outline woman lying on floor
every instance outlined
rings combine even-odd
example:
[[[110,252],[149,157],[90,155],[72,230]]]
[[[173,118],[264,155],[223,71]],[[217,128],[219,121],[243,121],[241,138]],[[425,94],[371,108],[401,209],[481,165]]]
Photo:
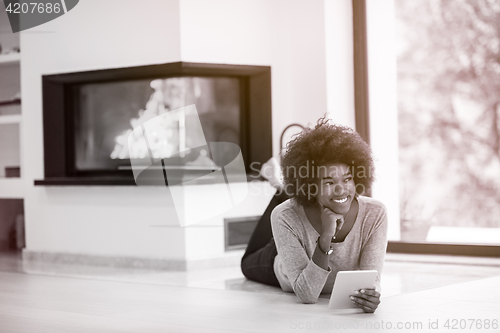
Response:
[[[306,129],[289,142],[281,161],[284,184],[272,200],[252,235],[241,264],[242,272],[248,279],[280,287],[285,291],[294,293],[305,303],[315,303],[321,293],[331,293],[337,272],[352,270],[378,270],[374,289],[364,289],[353,293],[351,300],[366,312],[374,312],[380,302],[380,279],[387,243],[387,215],[383,203],[362,195],[369,191],[373,180],[373,162],[370,148],[355,131],[349,128],[331,124],[322,117],[313,129]]]

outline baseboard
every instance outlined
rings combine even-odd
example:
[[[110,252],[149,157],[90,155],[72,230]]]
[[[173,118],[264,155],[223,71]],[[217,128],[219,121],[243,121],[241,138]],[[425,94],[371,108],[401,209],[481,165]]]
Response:
[[[33,251],[24,249],[22,253],[22,258],[25,265],[34,264],[74,265],[94,267],[93,266],[117,268],[125,268],[151,270],[170,271],[182,271],[213,268],[232,267],[239,264],[244,251],[235,251],[219,257],[206,259],[188,260],[153,258],[134,257],[128,256],[112,256],[64,253],[37,251]],[[42,266],[37,265],[38,269]]]
[[[486,257],[475,257],[467,256],[447,255],[423,254],[387,253],[385,258],[386,262],[389,261],[394,262],[417,263],[445,264],[468,265],[481,266],[500,267],[500,258]]]
[[[482,244],[464,244],[442,243],[418,242],[394,241],[388,241],[387,252],[393,253],[416,254],[445,255],[480,257],[491,257],[496,258],[500,257],[500,245]]]

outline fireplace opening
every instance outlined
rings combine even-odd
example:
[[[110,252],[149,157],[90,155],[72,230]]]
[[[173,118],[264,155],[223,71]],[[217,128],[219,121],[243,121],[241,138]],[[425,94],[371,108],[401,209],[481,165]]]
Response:
[[[35,185],[84,184],[134,185],[134,180],[131,169],[130,158],[138,158],[145,154],[144,147],[129,138],[134,129],[155,117],[162,115],[163,129],[159,135],[165,136],[162,145],[151,146],[149,153],[162,156],[162,163],[168,167],[184,168],[206,156],[197,156],[204,152],[192,150],[180,159],[179,155],[199,133],[194,124],[201,123],[206,142],[229,142],[240,146],[248,176],[256,172],[260,166],[272,156],[271,137],[271,87],[270,66],[222,65],[177,62],[166,64],[51,75],[43,76],[43,102],[45,179],[35,181]],[[194,104],[198,112],[196,121],[190,118],[171,111]]]

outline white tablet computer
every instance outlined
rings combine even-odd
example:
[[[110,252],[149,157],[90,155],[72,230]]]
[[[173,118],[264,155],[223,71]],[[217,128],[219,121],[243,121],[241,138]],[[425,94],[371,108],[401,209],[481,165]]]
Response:
[[[337,273],[331,296],[329,304],[329,308],[337,310],[334,312],[346,313],[363,312],[362,309],[357,306],[351,301],[349,296],[354,294],[355,290],[364,289],[369,289],[374,288],[375,279],[378,273],[376,270],[361,270],[357,271],[340,271]]]

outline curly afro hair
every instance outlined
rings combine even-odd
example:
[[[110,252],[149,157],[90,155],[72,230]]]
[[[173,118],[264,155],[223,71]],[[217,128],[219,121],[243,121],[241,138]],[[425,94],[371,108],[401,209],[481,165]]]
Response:
[[[303,189],[309,189],[311,184],[318,184],[317,172],[312,169],[334,163],[342,163],[350,168],[356,188],[356,194],[361,195],[369,192],[373,181],[374,167],[371,149],[365,141],[351,128],[330,123],[325,117],[319,119],[314,128],[307,128],[297,135],[287,144],[285,152],[281,160],[281,166],[286,194],[296,199],[298,203],[304,206],[310,205],[316,202],[316,198]],[[304,172],[299,171],[307,168],[307,176],[301,176]]]

